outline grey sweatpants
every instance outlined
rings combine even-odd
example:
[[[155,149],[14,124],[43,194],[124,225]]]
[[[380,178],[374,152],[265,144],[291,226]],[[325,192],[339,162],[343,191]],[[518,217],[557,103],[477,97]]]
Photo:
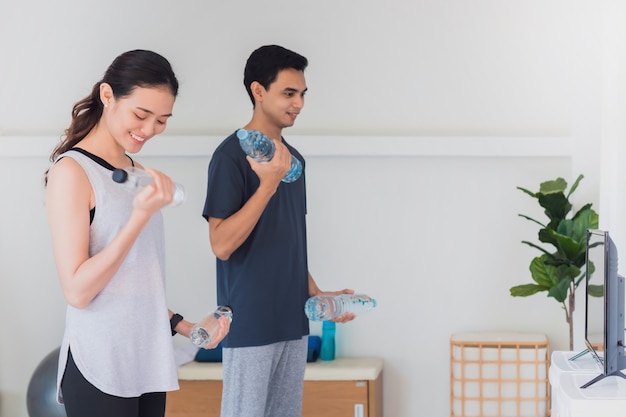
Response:
[[[305,336],[299,340],[280,342],[268,345],[251,347],[229,348],[223,348],[223,390],[221,408],[221,417],[301,417],[302,395],[309,337]]]

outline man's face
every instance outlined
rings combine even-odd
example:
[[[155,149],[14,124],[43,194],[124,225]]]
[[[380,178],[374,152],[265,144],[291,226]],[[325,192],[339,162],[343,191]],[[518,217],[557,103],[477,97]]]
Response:
[[[294,69],[286,69],[279,72],[275,81],[265,90],[261,85],[260,90],[260,95],[257,97],[256,104],[270,123],[279,128],[283,128],[292,126],[304,105],[304,96],[307,90],[304,73]]]

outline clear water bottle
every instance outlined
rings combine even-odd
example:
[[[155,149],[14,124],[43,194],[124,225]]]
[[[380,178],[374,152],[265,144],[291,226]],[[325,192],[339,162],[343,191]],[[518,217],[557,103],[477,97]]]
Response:
[[[190,339],[193,344],[199,347],[204,348],[210,344],[219,328],[219,319],[222,317],[226,317],[231,323],[233,314],[231,308],[227,306],[218,306],[216,310],[210,313],[197,323],[193,327],[190,333]]]
[[[241,147],[244,152],[258,162],[263,163],[269,162],[273,158],[275,151],[275,143],[261,132],[256,130],[239,129],[236,133],[238,139]],[[281,181],[289,183],[296,181],[300,176],[302,172],[302,164],[295,156],[291,155],[291,167],[289,171]]]
[[[310,320],[315,321],[331,320],[338,317],[347,312],[358,314],[364,313],[376,307],[377,303],[375,299],[363,294],[342,294],[335,296],[327,296],[329,295],[316,296],[309,298],[305,304],[304,310],[306,315]]]
[[[114,182],[122,184],[124,187],[133,192],[138,192],[154,181],[153,177],[145,171],[136,167],[128,167],[123,169],[116,169],[113,171],[112,178]],[[172,202],[170,206],[174,207],[182,204],[185,200],[186,196],[184,188],[181,184],[175,183],[175,188]]]
[[[324,321],[322,325],[322,332],[320,353],[319,356],[320,360],[326,361],[330,361],[335,359],[335,345],[336,323],[331,321]]]

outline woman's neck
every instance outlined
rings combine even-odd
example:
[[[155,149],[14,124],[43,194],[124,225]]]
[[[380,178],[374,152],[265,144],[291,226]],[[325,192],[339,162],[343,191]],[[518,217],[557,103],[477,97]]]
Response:
[[[114,138],[110,134],[99,131],[96,127],[83,139],[76,146],[81,148],[103,159],[115,167],[122,168],[131,165],[131,161],[126,154],[125,149],[118,145]]]

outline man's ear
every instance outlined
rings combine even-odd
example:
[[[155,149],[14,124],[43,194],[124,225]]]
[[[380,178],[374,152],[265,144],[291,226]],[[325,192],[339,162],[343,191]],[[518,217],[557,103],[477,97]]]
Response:
[[[263,97],[266,91],[264,87],[257,81],[253,81],[251,84],[250,89],[254,98],[256,104],[257,103],[263,101]]]

